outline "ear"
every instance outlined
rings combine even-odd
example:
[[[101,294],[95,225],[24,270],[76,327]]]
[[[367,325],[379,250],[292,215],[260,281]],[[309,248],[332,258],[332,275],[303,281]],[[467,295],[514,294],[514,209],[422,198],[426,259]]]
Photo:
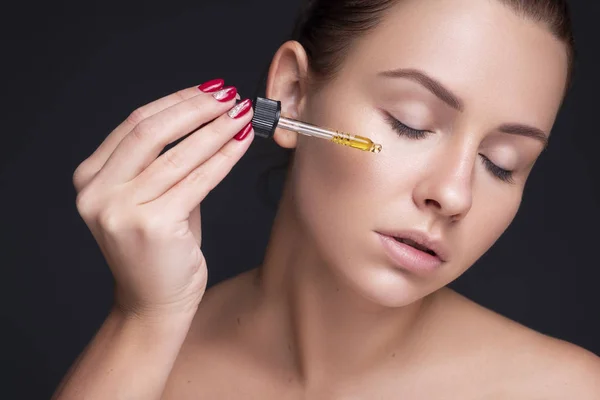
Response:
[[[271,99],[281,101],[281,115],[287,117],[295,119],[301,114],[306,100],[306,93],[308,65],[308,58],[305,50],[299,42],[295,41],[287,41],[279,48],[274,57],[269,70],[266,91],[266,96]],[[273,138],[281,147],[288,148],[296,148],[298,133],[277,128]]]

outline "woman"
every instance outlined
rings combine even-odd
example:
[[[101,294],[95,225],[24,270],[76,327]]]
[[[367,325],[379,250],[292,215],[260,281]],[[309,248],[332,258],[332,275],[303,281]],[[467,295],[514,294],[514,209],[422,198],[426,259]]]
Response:
[[[236,90],[217,80],[189,88],[145,106],[130,115],[74,173],[78,209],[96,239],[116,279],[114,310],[56,392],[55,399],[272,399],[398,399],[466,399],[600,399],[600,363],[595,354],[535,332],[475,304],[445,287],[487,251],[510,224],[519,206],[527,176],[546,144],[570,78],[573,49],[567,7],[561,0],[367,0],[312,1],[300,18],[294,41],[284,43],[272,59],[265,96],[282,101],[283,114],[319,125],[368,136],[384,146],[377,156],[278,129],[274,141],[295,152],[263,265],[205,291],[208,270],[201,250],[200,203],[240,159],[253,141],[251,104],[246,100],[235,106]],[[161,155],[164,145],[195,132]]]

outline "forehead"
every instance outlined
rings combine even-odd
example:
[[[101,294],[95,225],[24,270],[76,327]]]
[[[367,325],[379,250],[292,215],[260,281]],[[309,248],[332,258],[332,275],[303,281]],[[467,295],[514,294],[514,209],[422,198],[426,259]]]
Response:
[[[567,57],[564,44],[554,37],[543,24],[531,21],[517,14],[510,8],[496,0],[402,0],[388,11],[378,26],[356,42],[346,61],[347,70],[371,77],[381,71],[399,68],[414,68],[422,70],[435,78],[465,101],[465,111],[486,110],[492,108],[500,114],[509,114],[549,130],[562,99],[567,71]]]

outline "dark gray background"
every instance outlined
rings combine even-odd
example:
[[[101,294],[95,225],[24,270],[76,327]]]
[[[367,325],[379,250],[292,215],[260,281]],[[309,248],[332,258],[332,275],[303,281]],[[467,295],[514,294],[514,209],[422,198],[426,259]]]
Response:
[[[265,66],[290,31],[299,0],[221,1],[187,2],[125,1],[118,3],[33,2],[3,10],[2,39],[3,86],[2,151],[0,166],[2,306],[3,372],[2,398],[37,399],[48,398],[63,374],[103,321],[111,301],[111,275],[89,231],[75,210],[75,193],[70,179],[75,168],[127,114],[137,107],[176,90],[220,76],[238,87],[243,96],[252,96]],[[454,287],[472,299],[530,327],[600,353],[598,231],[600,225],[599,192],[597,97],[599,89],[598,66],[600,3],[587,0],[572,1],[579,55],[575,84],[557,122],[549,150],[542,157],[530,178],[520,213],[506,234]],[[274,144],[257,139],[249,153],[203,204],[204,248],[210,267],[210,285],[260,264],[274,212],[259,196],[259,175],[283,159]],[[274,175],[275,190],[282,175]]]

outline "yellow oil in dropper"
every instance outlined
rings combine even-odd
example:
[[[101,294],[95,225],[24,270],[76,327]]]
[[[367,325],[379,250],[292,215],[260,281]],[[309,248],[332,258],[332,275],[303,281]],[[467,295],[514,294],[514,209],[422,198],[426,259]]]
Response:
[[[382,151],[382,146],[373,142],[371,139],[364,137],[327,129],[281,116],[281,103],[278,101],[257,97],[254,102],[254,116],[252,122],[255,133],[255,135],[265,138],[271,138],[276,128],[280,128],[296,132],[305,135],[325,139],[335,143],[357,149],[374,153],[378,153]]]

